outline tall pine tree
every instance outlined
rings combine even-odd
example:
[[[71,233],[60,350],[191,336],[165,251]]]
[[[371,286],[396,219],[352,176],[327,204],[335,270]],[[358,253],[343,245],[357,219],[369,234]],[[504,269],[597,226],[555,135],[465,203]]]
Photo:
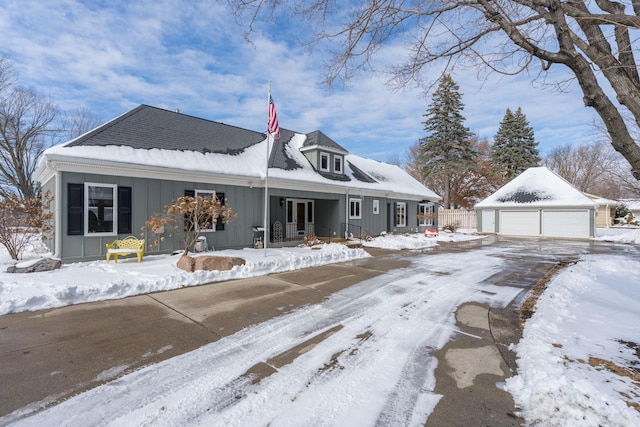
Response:
[[[508,108],[497,132],[494,137],[494,141],[492,149],[491,160],[498,173],[503,176],[503,183],[510,180],[518,175],[528,168],[538,166],[541,160],[534,136],[534,131],[519,107],[514,115]]]
[[[458,198],[456,183],[458,177],[465,174],[476,167],[474,160],[476,156],[471,140],[473,135],[464,124],[465,119],[462,114],[464,107],[458,85],[453,80],[450,75],[446,74],[441,77],[439,86],[433,94],[431,103],[425,114],[424,129],[428,135],[420,140],[421,174],[423,182],[443,197],[443,205],[447,208],[451,207]]]

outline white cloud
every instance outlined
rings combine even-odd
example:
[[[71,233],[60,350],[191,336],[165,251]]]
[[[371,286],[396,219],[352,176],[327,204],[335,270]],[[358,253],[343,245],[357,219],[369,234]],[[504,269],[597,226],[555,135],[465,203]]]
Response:
[[[221,4],[206,2],[183,2],[176,0],[108,3],[105,7],[78,0],[52,0],[44,3],[33,0],[7,0],[0,18],[0,32],[13,35],[5,39],[4,52],[12,58],[23,83],[52,98],[65,109],[84,104],[99,117],[108,120],[142,103],[157,106],[260,131],[264,129],[266,120],[267,85],[270,79],[281,126],[301,132],[321,130],[353,153],[386,161],[395,153],[403,153],[423,135],[423,115],[430,101],[420,90],[411,88],[395,93],[385,86],[388,75],[364,73],[332,92],[322,86],[325,57],[322,48],[311,53],[285,40],[299,29],[281,26],[272,35],[264,24],[252,36],[252,44],[247,43],[234,17]],[[575,94],[555,94],[531,87],[528,76],[504,77],[491,76],[484,84],[478,81],[474,70],[458,71],[453,75],[463,94],[468,127],[482,137],[493,138],[506,108],[521,107],[534,129],[543,151],[560,142],[584,143],[593,114],[582,106],[581,97]],[[400,61],[405,53],[400,41],[380,50],[374,61],[382,69]],[[440,76],[434,67],[430,79],[434,81]]]

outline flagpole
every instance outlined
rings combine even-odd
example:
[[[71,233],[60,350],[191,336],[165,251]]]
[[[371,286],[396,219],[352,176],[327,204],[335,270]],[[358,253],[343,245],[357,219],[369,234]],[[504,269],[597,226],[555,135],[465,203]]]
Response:
[[[269,167],[270,145],[271,133],[268,124],[267,129],[267,142],[266,157],[265,180],[265,191],[264,210],[263,229],[263,240],[264,256],[267,256],[268,218],[269,201],[268,188],[268,171]],[[271,94],[271,83],[269,79],[268,90],[268,109],[270,104]]]

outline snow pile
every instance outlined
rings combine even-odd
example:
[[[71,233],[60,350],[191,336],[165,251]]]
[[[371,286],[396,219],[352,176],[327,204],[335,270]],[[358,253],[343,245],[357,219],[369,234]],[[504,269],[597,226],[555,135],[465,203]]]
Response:
[[[200,271],[188,273],[176,267],[178,256],[165,255],[145,256],[141,264],[134,257],[121,259],[118,263],[101,260],[97,261],[65,264],[57,271],[23,274],[5,274],[7,266],[14,264],[4,249],[0,253],[0,314],[46,309],[87,302],[121,298],[147,293],[203,284],[258,276],[362,258],[370,256],[364,249],[351,249],[341,244],[331,243],[310,248],[306,246],[285,248],[251,249],[217,251],[208,255],[232,256],[245,259],[246,264],[227,271]],[[416,249],[432,247],[437,244],[438,239],[428,238],[419,233],[411,235],[386,236],[374,239],[370,246],[384,247],[390,249]],[[23,264],[47,255],[36,240],[25,254]],[[475,236],[452,233],[439,240],[479,238]]]
[[[425,237],[422,233],[404,234],[384,234],[367,241],[362,241],[363,246],[368,247],[373,247],[387,249],[423,249],[436,246],[440,242],[458,242],[483,238],[484,236],[475,234],[476,230],[462,229],[455,233],[440,231],[438,237]]]
[[[515,346],[518,356],[518,375],[507,380],[507,389],[513,396],[528,424],[560,426],[569,425],[605,425],[616,426],[639,425],[640,415],[631,405],[640,406],[640,389],[638,363],[640,348],[640,329],[638,325],[638,309],[640,302],[640,262],[630,257],[612,260],[601,256],[586,256],[585,260],[563,271],[552,280],[536,305],[536,312],[526,324],[522,340]]]
[[[228,271],[200,271],[188,273],[176,267],[178,256],[165,255],[145,256],[142,263],[138,263],[136,257],[121,259],[118,263],[101,260],[97,261],[65,264],[58,270],[48,272],[21,274],[3,273],[11,263],[4,250],[0,258],[2,271],[0,275],[0,315],[9,313],[58,307],[86,302],[121,298],[141,294],[234,279],[253,277],[257,276],[361,258],[371,256],[362,249],[352,249],[340,244],[333,243],[319,246],[313,249],[307,246],[291,248],[268,248],[267,251],[252,249],[216,251],[215,255],[240,257],[246,260],[245,266],[237,266]],[[24,258],[33,259],[35,255],[28,253]]]
[[[640,244],[640,229],[618,228],[611,228],[609,229],[600,229],[597,234],[596,240],[606,241],[620,243]]]

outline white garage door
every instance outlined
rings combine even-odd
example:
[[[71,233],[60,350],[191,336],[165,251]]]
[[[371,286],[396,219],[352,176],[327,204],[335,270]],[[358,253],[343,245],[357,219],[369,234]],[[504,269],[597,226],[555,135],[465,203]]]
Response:
[[[552,237],[590,238],[590,225],[589,210],[543,210],[542,215],[543,235]]]
[[[540,236],[540,218],[538,210],[526,211],[508,211],[500,210],[500,221],[499,226],[501,234],[517,236]]]

